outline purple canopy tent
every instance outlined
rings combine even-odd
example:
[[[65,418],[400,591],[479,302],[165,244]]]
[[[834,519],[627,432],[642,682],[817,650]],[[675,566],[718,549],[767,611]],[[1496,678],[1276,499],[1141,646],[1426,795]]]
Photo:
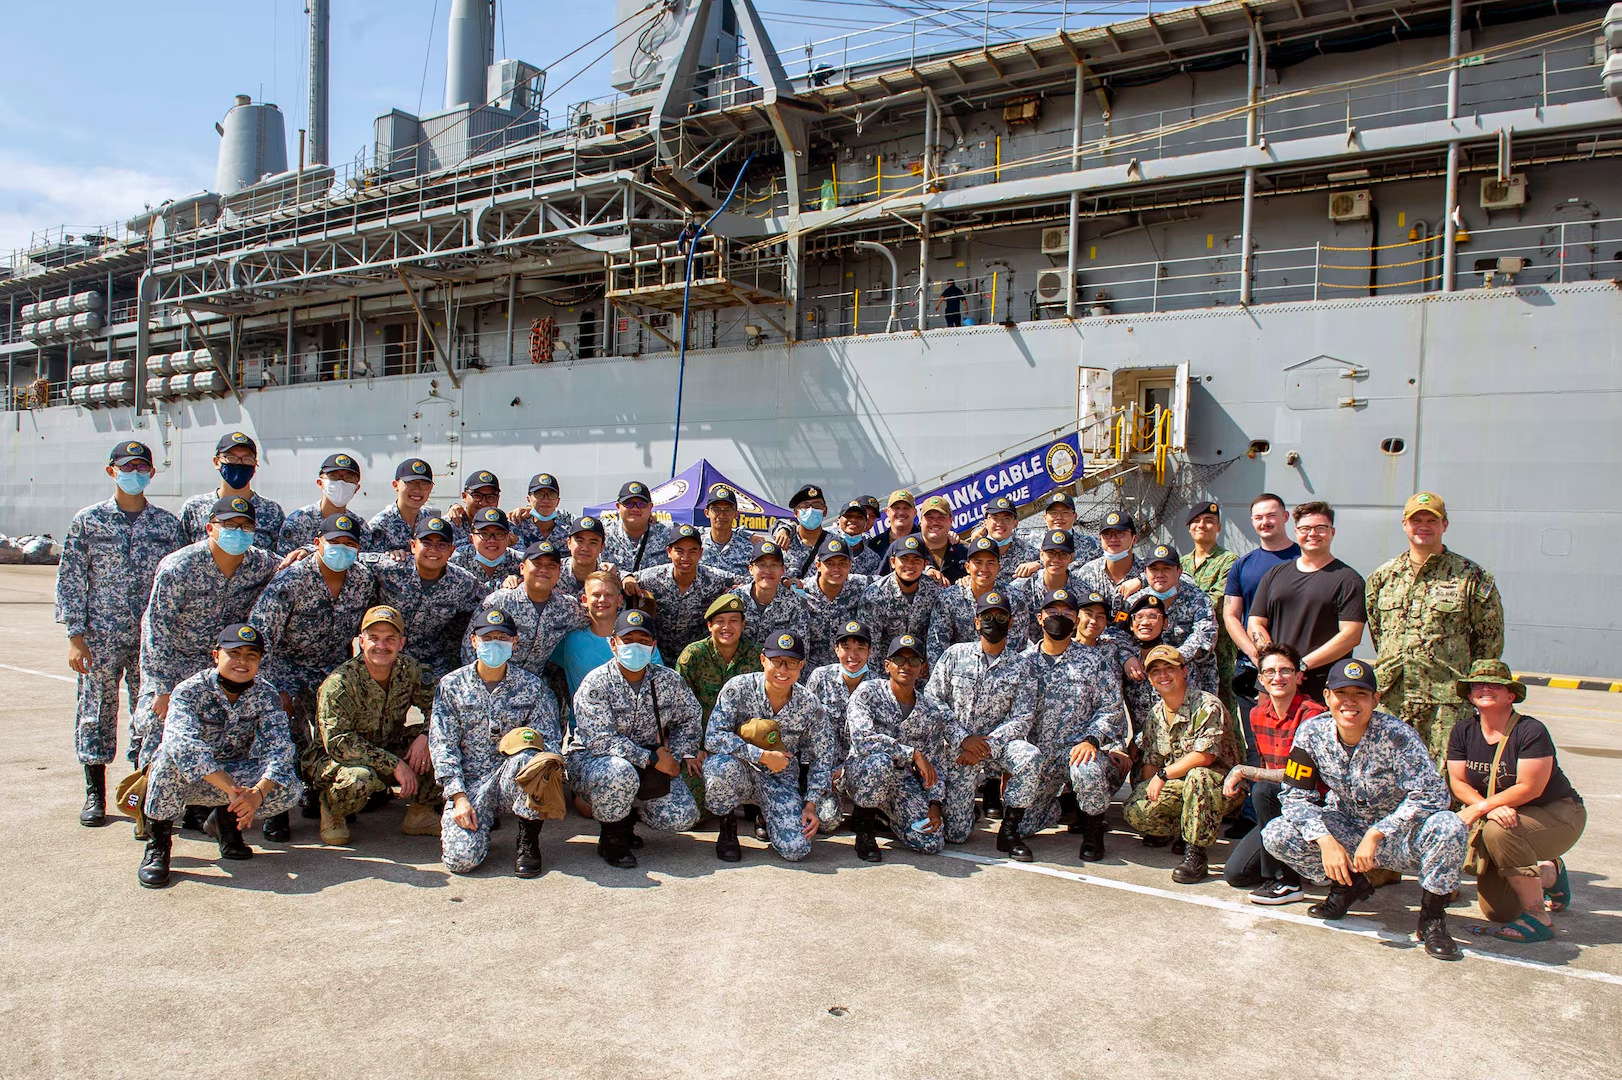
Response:
[[[792,511],[771,503],[730,480],[703,458],[669,481],[650,487],[655,519],[678,524],[708,525],[702,504],[715,486],[729,487],[736,495],[739,514],[738,527],[765,532],[781,522],[793,523]],[[584,508],[586,514],[608,519],[617,518],[615,504],[611,502]]]

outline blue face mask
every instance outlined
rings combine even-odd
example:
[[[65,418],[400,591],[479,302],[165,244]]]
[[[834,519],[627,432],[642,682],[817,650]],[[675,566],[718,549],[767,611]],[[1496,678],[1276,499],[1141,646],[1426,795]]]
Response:
[[[538,511],[532,509],[531,515],[534,520],[541,522],[552,522],[557,516],[557,512],[555,509],[552,513],[543,514]]]
[[[1171,590],[1162,592],[1146,585],[1147,591],[1162,601],[1168,601],[1176,595],[1177,589],[1175,585]]]
[[[224,463],[219,466],[219,473],[227,486],[231,488],[241,490],[246,488],[256,471],[256,465]]]
[[[1003,538],[992,538],[998,547],[1000,549],[1005,548],[1011,543],[1014,538],[1013,534],[1011,534],[1007,537]]]
[[[476,560],[484,566],[493,568],[501,565],[505,560],[505,554],[499,558],[491,559],[474,549],[474,556]]]
[[[489,639],[479,639],[476,645],[475,649],[478,660],[488,668],[500,668],[508,662],[513,652],[514,643],[510,641]]]
[[[848,677],[855,678],[863,676],[868,673],[870,665],[865,661],[860,668],[853,671],[841,665],[841,673]]]
[[[825,517],[825,511],[812,507],[808,507],[795,512],[800,525],[809,530],[813,530],[820,527]]]
[[[146,488],[153,478],[152,474],[148,472],[132,471],[119,471],[114,475],[115,482],[119,489],[127,494],[139,494]]]
[[[654,647],[643,643],[625,642],[618,645],[615,653],[617,662],[626,669],[634,672],[643,670],[651,661]]]
[[[334,544],[322,544],[320,557],[322,562],[332,572],[344,572],[354,565],[359,555],[358,549]]]
[[[221,528],[215,539],[220,549],[229,555],[235,556],[244,554],[253,544],[254,534],[251,530],[236,528]]]
[[[1105,552],[1105,558],[1111,562],[1118,562],[1131,557],[1133,551],[1129,548],[1118,553]]]

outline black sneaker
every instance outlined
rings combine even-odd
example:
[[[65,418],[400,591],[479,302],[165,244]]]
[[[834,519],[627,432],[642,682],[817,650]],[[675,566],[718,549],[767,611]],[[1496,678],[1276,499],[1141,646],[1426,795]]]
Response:
[[[1250,892],[1249,901],[1254,904],[1266,906],[1276,906],[1292,903],[1303,899],[1303,893],[1300,887],[1280,879],[1273,879],[1264,882]]]

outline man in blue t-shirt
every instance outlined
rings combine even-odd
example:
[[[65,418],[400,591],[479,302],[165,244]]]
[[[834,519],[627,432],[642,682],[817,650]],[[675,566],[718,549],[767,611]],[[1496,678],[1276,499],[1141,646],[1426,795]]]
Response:
[[[1249,713],[1257,703],[1256,668],[1257,647],[1246,629],[1250,608],[1262,578],[1277,565],[1300,557],[1300,547],[1290,539],[1288,510],[1280,496],[1263,492],[1252,500],[1249,516],[1261,546],[1240,557],[1229,572],[1221,615],[1228,634],[1239,648],[1234,681],[1234,690],[1239,703],[1247,745],[1253,745],[1249,725]]]

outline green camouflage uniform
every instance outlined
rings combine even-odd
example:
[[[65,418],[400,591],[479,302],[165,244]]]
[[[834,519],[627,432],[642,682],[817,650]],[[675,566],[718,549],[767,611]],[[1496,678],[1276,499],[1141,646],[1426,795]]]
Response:
[[[427,720],[432,708],[435,688],[432,673],[415,659],[403,653],[398,656],[387,688],[376,682],[368,672],[362,657],[356,656],[340,665],[321,684],[317,699],[317,741],[304,751],[301,764],[312,785],[333,815],[357,814],[371,796],[395,786],[394,771],[417,737],[427,733]],[[418,777],[418,790],[411,802],[432,805],[443,799],[432,772]],[[408,721],[408,710],[414,705],[423,713],[420,719]]]
[[[1377,652],[1375,665],[1382,709],[1413,725],[1439,768],[1445,768],[1446,747],[1454,723],[1472,714],[1470,706],[1458,698],[1453,683],[1466,675],[1474,661],[1501,658],[1504,642],[1504,621],[1501,599],[1491,575],[1474,562],[1445,548],[1416,570],[1407,552],[1389,561],[1368,576],[1366,587],[1367,627]]]
[[[1195,563],[1195,552],[1191,551],[1181,557],[1181,568],[1207,596],[1212,604],[1216,628],[1216,661],[1218,673],[1218,696],[1231,715],[1238,717],[1238,706],[1233,685],[1238,650],[1227,631],[1223,617],[1227,577],[1238,558],[1235,554],[1217,545],[1210,556],[1196,568]]]
[[[704,731],[723,685],[738,675],[763,671],[760,645],[742,637],[731,663],[724,662],[710,637],[705,637],[686,645],[676,662],[676,669],[685,680],[699,703],[701,713],[700,730]],[[705,786],[702,774],[690,774],[684,770],[681,774],[700,808],[705,807]]]
[[[1169,718],[1158,695],[1142,737],[1143,765],[1151,772],[1194,751],[1212,755],[1217,759],[1210,766],[1194,768],[1183,777],[1165,781],[1158,801],[1147,799],[1149,780],[1139,781],[1123,807],[1126,823],[1144,835],[1158,837],[1180,834],[1188,844],[1208,847],[1215,841],[1221,820],[1243,801],[1243,796],[1231,800],[1222,793],[1222,783],[1229,769],[1243,760],[1237,723],[1215,694],[1190,689],[1181,708]]]

